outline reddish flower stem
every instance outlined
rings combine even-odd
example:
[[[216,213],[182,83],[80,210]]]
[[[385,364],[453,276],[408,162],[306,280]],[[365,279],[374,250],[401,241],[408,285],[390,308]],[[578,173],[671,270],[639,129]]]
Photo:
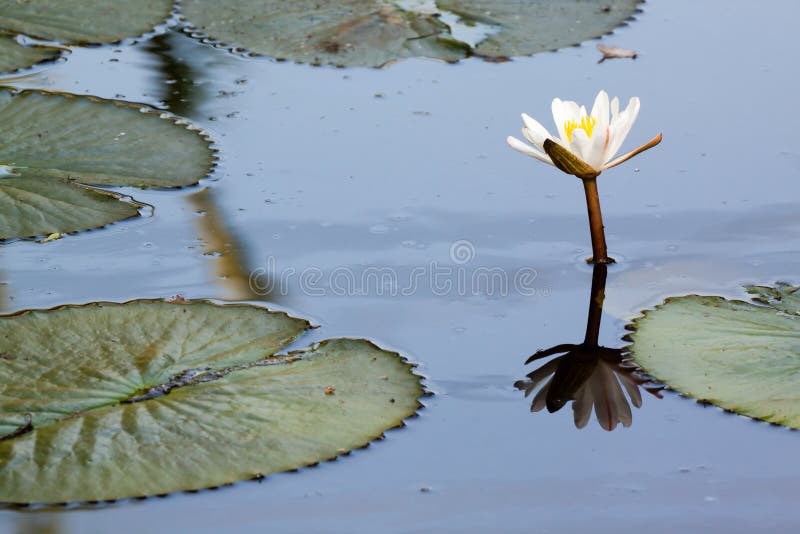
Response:
[[[605,264],[614,263],[613,259],[608,257],[602,216],[596,180],[596,177],[582,178],[585,192],[589,221],[592,245],[593,255],[589,262],[596,264]]]

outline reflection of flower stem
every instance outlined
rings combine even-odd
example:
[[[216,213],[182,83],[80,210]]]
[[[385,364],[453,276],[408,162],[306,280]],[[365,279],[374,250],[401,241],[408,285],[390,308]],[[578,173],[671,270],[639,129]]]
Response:
[[[218,282],[226,289],[226,298],[237,300],[259,300],[263,297],[253,292],[249,282],[250,276],[243,247],[225,220],[223,212],[218,208],[212,189],[206,188],[187,196],[190,202],[200,215],[196,219],[198,231],[204,245],[206,255],[214,256],[213,263]]]
[[[598,342],[605,294],[605,289],[607,274],[607,264],[595,264],[593,271],[589,308],[587,319],[586,333],[584,341],[584,345],[598,346]]]
[[[588,212],[593,254],[590,262],[596,264],[603,264],[614,263],[613,259],[608,257],[601,209],[596,181],[596,177],[591,178],[583,178],[582,180],[584,187]]]

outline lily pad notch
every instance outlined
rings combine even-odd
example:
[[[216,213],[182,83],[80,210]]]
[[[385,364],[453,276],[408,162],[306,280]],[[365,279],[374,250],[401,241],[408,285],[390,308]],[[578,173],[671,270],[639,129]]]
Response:
[[[669,298],[652,310],[648,310],[626,327],[631,332],[624,337],[631,344],[628,348],[633,361],[641,370],[680,394],[740,415],[793,429],[800,429],[800,287],[778,282],[775,286],[745,286],[753,302],[726,299],[722,297],[691,295]]]
[[[218,160],[217,151],[207,134],[182,119],[142,105],[113,100],[37,90],[18,90],[0,87],[0,121],[4,126],[4,136],[0,141],[0,241],[62,233],[70,233],[102,227],[111,223],[139,216],[142,205],[99,187],[178,188],[196,184],[214,171]]]
[[[216,487],[313,465],[364,447],[418,412],[425,391],[413,363],[364,339],[330,339],[298,352],[279,353],[311,327],[308,321],[253,305],[187,301],[139,300],[123,303],[102,302],[40,310],[30,310],[0,317],[0,495],[0,502],[19,505],[107,501]]]
[[[503,0],[438,0],[429,3],[434,10],[416,10],[402,3],[385,0],[345,0],[322,3],[315,0],[297,0],[290,2],[275,0],[181,0],[178,6],[185,32],[194,37],[232,51],[315,65],[380,67],[401,59],[422,57],[455,62],[473,55],[496,62],[579,44],[611,32],[635,16],[642,0],[561,0],[557,2],[543,2],[539,0],[522,0],[509,3]],[[486,25],[494,30],[473,46],[456,38],[450,26],[442,21],[442,14],[451,14],[467,26]]]

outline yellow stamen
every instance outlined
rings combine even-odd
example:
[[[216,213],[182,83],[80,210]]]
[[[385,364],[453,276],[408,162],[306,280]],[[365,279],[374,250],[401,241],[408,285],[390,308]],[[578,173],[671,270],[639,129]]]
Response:
[[[594,126],[596,125],[597,119],[593,117],[584,115],[579,124],[572,120],[569,120],[564,123],[564,130],[568,140],[571,142],[573,133],[576,128],[582,129],[587,135],[587,137],[591,138]]]

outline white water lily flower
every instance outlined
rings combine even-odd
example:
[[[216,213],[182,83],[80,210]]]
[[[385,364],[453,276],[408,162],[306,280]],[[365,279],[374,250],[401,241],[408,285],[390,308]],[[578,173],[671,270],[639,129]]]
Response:
[[[619,157],[614,157],[633,126],[640,109],[640,100],[634,96],[623,111],[619,111],[619,98],[610,101],[606,91],[599,91],[590,114],[585,108],[572,101],[563,101],[557,98],[552,101],[552,111],[559,137],[554,137],[537,121],[526,114],[522,114],[524,125],[522,132],[524,136],[533,146],[511,136],[507,138],[508,144],[516,150],[582,178],[594,178],[604,170],[615,166],[661,142],[661,133],[646,144]]]

